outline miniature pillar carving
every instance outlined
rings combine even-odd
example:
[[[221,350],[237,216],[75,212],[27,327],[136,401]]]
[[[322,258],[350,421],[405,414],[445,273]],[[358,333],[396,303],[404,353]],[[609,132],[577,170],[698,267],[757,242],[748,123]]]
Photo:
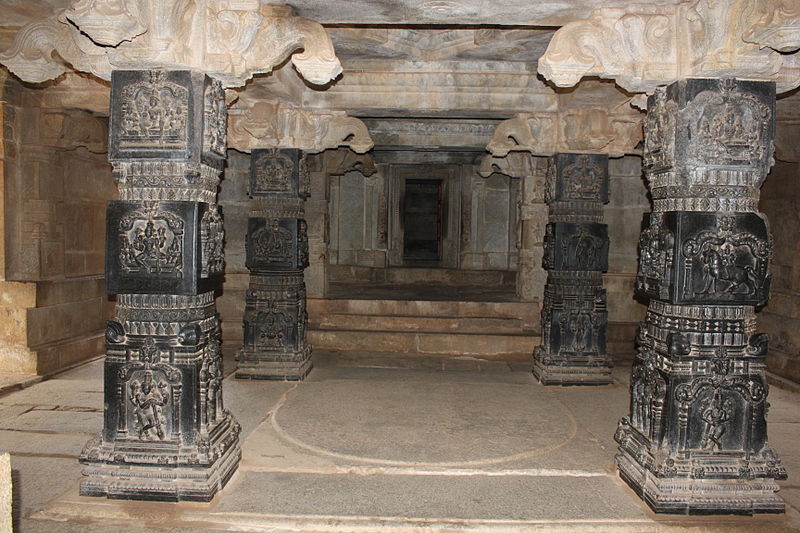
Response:
[[[534,352],[534,375],[545,385],[589,385],[611,383],[611,362],[606,352],[606,336],[607,324],[606,293],[603,287],[602,272],[607,270],[608,256],[608,239],[607,226],[603,223],[602,204],[608,202],[608,155],[570,154],[560,153],[550,159],[546,181],[545,199],[549,206],[549,216],[545,234],[543,266],[548,271],[542,311],[542,343]]]
[[[311,347],[307,342],[306,290],[303,273],[309,260],[307,226],[304,217],[304,202],[308,194],[309,181],[304,157],[299,149],[252,149],[249,193],[254,200],[246,240],[246,264],[250,272],[250,284],[247,292],[244,320],[244,346],[238,356],[237,378],[257,379],[302,380],[311,369]]]
[[[105,412],[103,432],[87,444],[81,455],[84,478],[80,490],[82,495],[129,499],[209,501],[236,470],[241,454],[238,438],[240,426],[223,404],[220,329],[214,295],[223,275],[223,225],[215,196],[226,153],[226,110],[221,82],[195,71],[129,70],[112,73],[109,156],[120,191],[120,200],[109,203],[107,216],[106,275],[108,291],[117,295],[116,319],[109,322],[106,334],[107,350],[104,366]]]
[[[621,420],[615,437],[620,449],[616,459],[621,477],[658,513],[728,513],[781,512],[785,509],[774,480],[786,478],[786,472],[767,442],[767,388],[765,371],[768,337],[757,333],[754,307],[766,303],[770,284],[768,269],[772,246],[765,216],[758,212],[759,189],[772,163],[776,84],[728,79],[687,79],[659,89],[649,98],[645,132],[644,170],[653,198],[653,212],[648,216],[640,240],[640,256],[636,293],[650,300],[647,315],[638,332],[638,352],[631,379],[631,412]]]

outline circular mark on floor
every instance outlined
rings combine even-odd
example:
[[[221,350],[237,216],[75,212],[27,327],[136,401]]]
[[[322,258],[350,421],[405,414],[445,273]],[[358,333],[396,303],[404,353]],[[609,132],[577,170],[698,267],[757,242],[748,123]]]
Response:
[[[577,432],[576,422],[570,412],[545,389],[532,385],[436,382],[339,380],[323,382],[307,382],[287,393],[273,412],[272,425],[280,436],[291,443],[314,453],[352,461],[389,465],[447,467],[463,467],[487,465],[520,460],[547,453],[567,443]]]

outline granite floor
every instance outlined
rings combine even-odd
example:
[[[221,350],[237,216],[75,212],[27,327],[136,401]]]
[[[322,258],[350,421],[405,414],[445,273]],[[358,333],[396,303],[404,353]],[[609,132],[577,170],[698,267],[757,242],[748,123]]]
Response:
[[[535,384],[528,365],[460,358],[438,359],[395,354],[316,351],[314,371],[301,383],[236,381],[230,374],[225,383],[225,401],[242,425],[243,462],[225,490],[209,504],[187,503],[175,504],[120,501],[78,497],[80,470],[77,458],[84,443],[100,429],[103,405],[100,360],[0,397],[0,449],[12,452],[16,532],[242,531],[302,532],[608,531],[800,531],[800,487],[794,477],[800,470],[800,395],[774,386],[770,393],[770,440],[791,475],[780,491],[787,504],[786,515],[699,517],[656,516],[615,475],[613,435],[617,420],[626,413],[629,366],[622,361],[615,370],[615,384],[606,387],[548,388]]]

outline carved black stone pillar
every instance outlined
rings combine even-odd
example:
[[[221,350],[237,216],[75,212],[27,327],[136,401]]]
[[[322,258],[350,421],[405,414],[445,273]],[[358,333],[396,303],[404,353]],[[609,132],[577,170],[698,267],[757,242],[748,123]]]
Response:
[[[249,193],[254,200],[248,223],[246,265],[250,271],[250,284],[247,292],[244,320],[244,346],[238,357],[236,378],[287,380],[302,380],[311,369],[311,348],[306,339],[307,333],[306,290],[302,271],[308,266],[308,242],[306,222],[304,218],[304,202],[308,194],[308,177],[306,173],[304,157],[298,149],[257,149],[252,151]]]
[[[631,376],[631,414],[621,420],[615,437],[620,447],[617,462],[621,476],[655,511],[673,513],[728,513],[783,512],[775,481],[787,475],[767,441],[767,389],[765,371],[768,337],[757,333],[754,307],[765,303],[769,294],[771,241],[765,217],[757,209],[759,189],[772,163],[775,103],[774,83],[730,80],[690,79],[660,89],[649,100],[645,131],[644,167],[655,204],[640,238],[640,262],[635,290],[650,301],[646,319],[640,326],[637,358]]]
[[[542,344],[535,349],[533,373],[545,385],[590,385],[611,383],[611,363],[606,351],[606,335],[607,325],[606,294],[602,280],[602,272],[607,270],[608,254],[607,226],[602,223],[602,205],[608,201],[608,157],[604,155],[572,154],[557,154],[550,159],[544,198],[549,205],[549,222],[546,228],[543,265],[548,272],[542,312]]]
[[[241,453],[238,441],[239,425],[223,404],[220,329],[213,291],[220,285],[223,269],[223,226],[215,196],[225,156],[226,111],[222,84],[201,73],[188,71],[115,71],[112,76],[109,156],[120,191],[120,200],[109,203],[107,214],[106,276],[108,292],[117,294],[116,320],[109,322],[104,370],[105,412],[103,433],[86,445],[80,459],[84,466],[80,494],[128,499],[209,501],[236,470]]]

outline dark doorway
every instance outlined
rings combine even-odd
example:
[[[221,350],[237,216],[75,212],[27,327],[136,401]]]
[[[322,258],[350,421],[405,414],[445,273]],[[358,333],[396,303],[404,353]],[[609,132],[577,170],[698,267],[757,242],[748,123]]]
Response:
[[[403,211],[403,226],[404,230],[403,257],[405,261],[439,261],[441,257],[443,187],[442,180],[418,179],[406,179],[405,184]]]

